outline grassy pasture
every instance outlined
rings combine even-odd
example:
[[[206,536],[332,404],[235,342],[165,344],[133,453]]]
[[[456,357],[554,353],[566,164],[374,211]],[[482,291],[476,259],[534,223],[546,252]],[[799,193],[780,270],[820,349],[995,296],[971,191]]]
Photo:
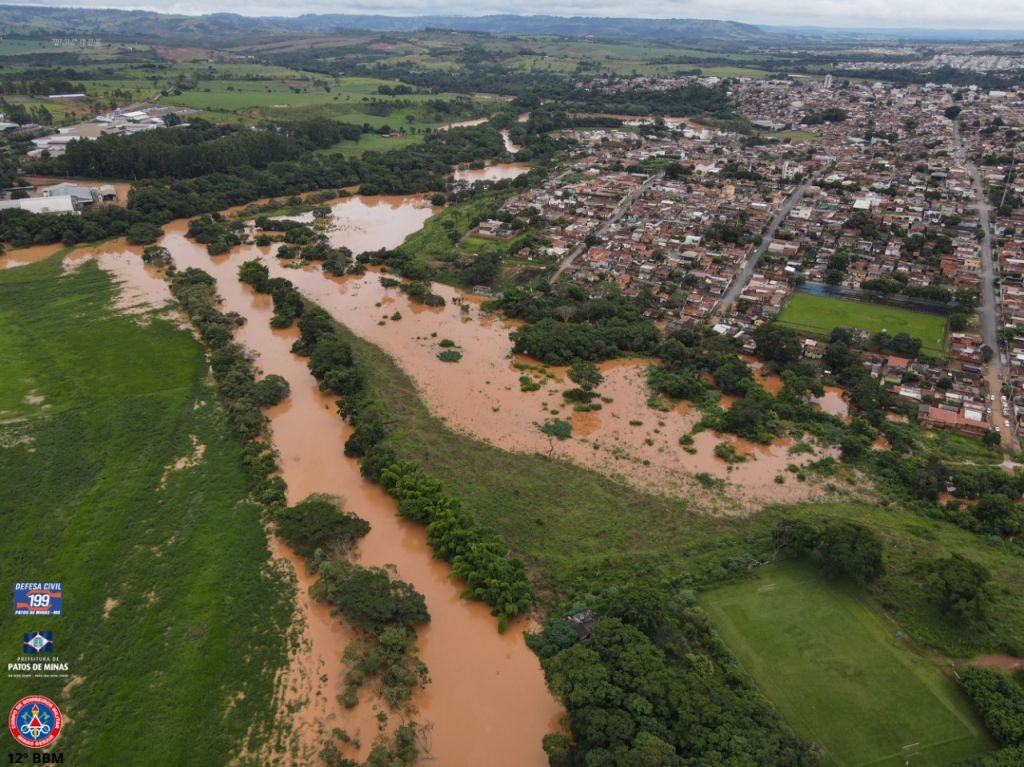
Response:
[[[812,569],[786,561],[771,564],[747,579],[706,592],[700,599],[723,638],[796,732],[823,749],[826,764],[836,767],[901,767],[907,763],[920,767],[939,767],[979,755],[993,747],[946,670],[915,652],[895,636],[895,627],[867,608],[851,589],[828,581]]]
[[[248,732],[253,747],[273,736],[274,673],[286,660],[292,608],[291,587],[268,567],[268,548],[258,509],[247,501],[239,447],[207,382],[203,350],[190,333],[159,317],[131,318],[113,311],[110,304],[116,289],[109,276],[90,261],[63,277],[59,257],[0,273],[0,476],[4,479],[0,501],[0,572],[7,589],[16,580],[64,581],[64,615],[45,619],[12,616],[10,609],[0,612],[0,630],[13,657],[20,633],[43,629],[54,630],[56,652],[75,679],[0,679],[0,700],[9,701],[36,692],[54,698],[68,719],[59,746],[71,763],[134,765],[229,764],[240,752]],[[192,455],[196,444],[206,449],[193,466],[168,472],[178,459]]]
[[[873,303],[866,303],[799,292],[794,292],[777,321],[800,332],[827,336],[835,327],[854,327],[874,333],[883,330],[892,335],[904,332],[922,341],[924,351],[934,355],[943,355],[946,336],[946,321],[944,317]]]

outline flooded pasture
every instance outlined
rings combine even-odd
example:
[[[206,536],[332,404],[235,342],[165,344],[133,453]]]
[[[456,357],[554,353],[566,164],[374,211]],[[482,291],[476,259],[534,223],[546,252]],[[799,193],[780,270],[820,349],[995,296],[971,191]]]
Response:
[[[791,464],[799,466],[826,455],[827,451],[789,455],[790,442],[779,440],[768,446],[747,445],[739,441],[733,447],[747,459],[730,465],[714,454],[715,445],[732,438],[707,432],[695,436],[689,452],[679,442],[700,418],[698,411],[661,412],[650,407],[645,375],[651,360],[624,359],[601,364],[605,382],[597,389],[603,400],[599,411],[579,412],[561,396],[564,390],[572,387],[563,368],[543,368],[535,362],[513,359],[510,333],[517,324],[481,310],[481,300],[439,283],[431,289],[446,299],[446,306],[430,308],[411,302],[399,289],[383,287],[380,274],[372,270],[361,276],[331,277],[314,264],[292,269],[253,248],[244,248],[248,258],[261,255],[275,276],[286,276],[306,295],[359,335],[384,349],[414,380],[431,409],[451,427],[507,450],[552,453],[655,492],[688,495],[700,489],[694,475],[705,473],[724,480],[733,499],[753,503],[806,499],[817,492],[812,484],[776,481],[776,476]],[[354,251],[397,245],[396,226],[378,227],[367,219],[359,197],[336,204],[333,244],[346,244]],[[541,422],[555,417],[571,421],[574,438],[552,444],[537,428]],[[450,339],[463,354],[461,363],[446,363],[438,359],[442,339]],[[424,204],[422,198],[410,197],[398,205],[398,222],[403,222]],[[781,388],[781,379],[755,366],[755,375],[771,392]],[[538,391],[523,391],[522,377],[531,377],[542,385]],[[359,233],[359,247],[348,245],[346,236],[348,231]],[[396,311],[403,319],[391,320]]]

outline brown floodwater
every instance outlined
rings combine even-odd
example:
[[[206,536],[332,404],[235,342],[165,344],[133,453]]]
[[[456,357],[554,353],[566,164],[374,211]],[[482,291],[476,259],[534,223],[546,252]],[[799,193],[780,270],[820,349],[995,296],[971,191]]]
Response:
[[[478,169],[456,169],[453,174],[455,180],[470,183],[481,181],[494,181],[515,178],[530,171],[530,165],[523,163],[497,163]]]
[[[428,308],[410,302],[398,288],[383,288],[378,271],[370,270],[365,275],[338,278],[325,275],[317,264],[292,269],[252,248],[248,257],[263,257],[273,274],[288,277],[299,289],[356,333],[384,349],[413,379],[427,403],[451,427],[507,450],[552,453],[643,488],[666,494],[689,495],[702,490],[694,475],[705,472],[726,480],[730,498],[744,502],[733,510],[752,510],[767,502],[807,499],[818,492],[812,483],[775,483],[775,476],[790,464],[802,465],[829,452],[790,456],[785,440],[764,448],[737,444],[737,450],[749,453],[750,459],[731,468],[713,454],[715,443],[731,438],[706,432],[695,438],[695,454],[685,452],[678,440],[699,420],[699,412],[661,412],[650,407],[645,372],[651,360],[617,360],[600,365],[606,379],[597,391],[607,400],[600,411],[580,413],[563,400],[562,392],[573,385],[565,379],[565,368],[550,368],[553,378],[544,378],[540,391],[523,392],[518,379],[532,373],[514,368],[509,334],[517,324],[481,310],[480,300],[443,284],[434,284],[432,290],[446,298],[446,307]],[[555,417],[569,420],[574,426],[574,438],[551,445],[536,425]],[[464,354],[459,364],[439,361],[440,340],[450,338]],[[777,377],[766,375],[761,378],[774,390]],[[394,233],[382,230],[376,248]],[[338,230],[335,243],[345,244],[345,232]],[[408,205],[423,204],[416,198],[410,198]],[[722,494],[709,497],[713,506]],[[401,320],[389,319],[397,310]]]
[[[272,330],[268,324],[273,311],[269,296],[259,296],[237,281],[237,268],[245,260],[262,255],[260,249],[248,245],[229,255],[211,258],[203,248],[184,238],[185,224],[179,221],[169,226],[163,244],[170,249],[180,270],[194,265],[211,273],[217,280],[218,293],[224,298],[223,311],[237,311],[249,320],[237,333],[237,339],[258,354],[256,364],[263,374],[281,374],[291,385],[290,399],[267,412],[291,503],[316,492],[344,497],[345,507],[372,523],[372,531],[358,544],[358,561],[367,566],[396,565],[398,576],[424,594],[432,621],[418,632],[421,658],[429,668],[432,683],[413,700],[418,710],[414,720],[427,728],[423,736],[432,758],[443,765],[546,765],[540,742],[544,734],[557,728],[562,711],[546,689],[539,663],[522,639],[529,623],[521,619],[501,636],[486,605],[460,599],[464,585],[451,578],[448,565],[432,557],[423,526],[399,519],[395,502],[378,487],[361,478],[357,461],[345,457],[341,449],[352,429],[336,414],[335,397],[321,393],[307,368],[306,360],[289,352],[298,330]],[[366,731],[365,717],[376,715],[367,692],[354,715],[336,703],[340,675],[320,687],[320,658],[329,666],[339,657],[347,638],[342,631],[334,640],[311,638],[313,648],[303,662],[315,665],[289,677],[299,689],[297,695],[317,702],[317,708],[306,713],[316,721],[310,732],[321,726],[361,730],[364,756],[374,733]],[[377,248],[401,241],[408,232],[393,226],[380,233]],[[278,263],[273,271],[293,279],[312,272],[288,269]],[[303,589],[302,563],[294,563]],[[409,207],[417,207],[419,199],[410,197]],[[374,206],[365,206],[369,216],[376,215]],[[375,319],[379,311],[366,309]]]
[[[751,355],[740,355],[742,360],[749,365],[752,371],[755,381],[762,386],[765,390],[774,395],[778,394],[782,390],[784,383],[780,376],[770,371],[767,364],[763,361]]]
[[[343,198],[331,204],[332,216],[328,233],[330,241],[335,247],[346,246],[355,254],[382,248],[394,248],[401,244],[408,235],[420,229],[428,218],[438,212],[440,208],[433,207],[427,198],[422,196],[355,196]],[[278,217],[307,222],[313,221],[312,212]]]
[[[838,417],[845,421],[849,421],[849,405],[844,396],[844,391],[841,387],[833,386],[824,386],[824,395],[813,399],[812,403],[821,411]]]
[[[8,269],[33,263],[44,260],[66,247],[60,243],[48,244],[10,250],[0,256],[0,269]]]
[[[523,146],[515,144],[511,139],[509,129],[502,129],[500,133],[502,137],[506,151],[510,153],[514,154],[521,150]]]
[[[440,130],[447,130],[451,128],[472,127],[482,125],[488,122],[490,118],[488,117],[481,117],[479,118],[471,119],[454,122],[440,128]]]

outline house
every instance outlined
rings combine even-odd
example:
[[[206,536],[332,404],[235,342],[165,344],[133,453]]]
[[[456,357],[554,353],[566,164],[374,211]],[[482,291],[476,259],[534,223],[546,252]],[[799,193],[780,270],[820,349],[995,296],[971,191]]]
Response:
[[[976,409],[967,409],[956,411],[940,407],[925,405],[921,405],[918,410],[918,422],[927,428],[939,429],[946,428],[952,429],[964,435],[980,437],[989,432],[989,427],[982,414]]]

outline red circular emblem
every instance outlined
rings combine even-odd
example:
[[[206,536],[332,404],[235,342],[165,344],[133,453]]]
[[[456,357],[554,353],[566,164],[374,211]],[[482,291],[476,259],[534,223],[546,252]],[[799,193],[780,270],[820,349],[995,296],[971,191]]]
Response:
[[[51,700],[43,696],[34,695],[22,698],[12,707],[9,717],[9,728],[17,743],[29,748],[45,748],[56,740],[62,728],[62,715],[57,705]]]

